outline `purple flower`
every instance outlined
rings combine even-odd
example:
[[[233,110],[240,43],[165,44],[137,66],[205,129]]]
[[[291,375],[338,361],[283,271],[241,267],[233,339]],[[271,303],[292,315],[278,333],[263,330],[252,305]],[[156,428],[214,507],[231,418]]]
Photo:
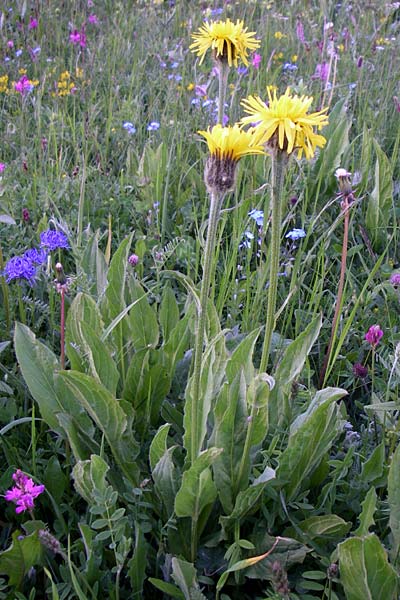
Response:
[[[72,32],[70,34],[69,38],[70,42],[74,45],[79,45],[83,48],[87,47],[86,46],[86,35],[84,29],[84,27],[82,27],[81,31],[76,30],[76,29]]]
[[[262,57],[260,54],[256,53],[255,53],[252,58],[252,66],[257,69],[259,68],[261,63]]]
[[[136,129],[132,122],[124,122],[123,124],[123,128],[130,134],[132,135],[133,134],[136,132]]]
[[[318,63],[316,66],[315,72],[312,77],[314,79],[319,79],[323,82],[326,83],[328,79],[329,73],[329,67],[328,63],[324,62],[322,63]]]
[[[383,336],[383,332],[380,327],[379,325],[374,325],[370,327],[368,331],[365,335],[365,340],[374,348],[375,348]]]
[[[98,18],[95,14],[90,14],[88,18],[88,22],[92,24],[97,24],[99,23]]]
[[[38,26],[38,21],[37,19],[30,16],[30,20],[28,25],[28,29],[31,30],[36,29]]]
[[[23,257],[30,261],[31,263],[39,265],[43,264],[47,259],[47,252],[42,248],[43,249],[30,248],[32,249],[28,249],[24,254]]]
[[[33,85],[25,74],[19,79],[19,81],[14,83],[14,90],[22,95],[29,92],[33,90],[34,86]]]
[[[26,510],[31,511],[34,507],[34,501],[45,489],[45,485],[35,485],[32,479],[25,475],[19,468],[13,475],[12,477],[16,485],[9,490],[7,490],[4,496],[6,500],[16,504],[16,513],[18,514]]]
[[[306,236],[306,232],[302,229],[297,229],[295,228],[287,233],[285,236],[285,238],[289,238],[293,241],[303,238]]]
[[[139,260],[139,259],[138,255],[134,254],[133,254],[129,256],[128,261],[130,265],[134,267],[135,266],[138,264]]]
[[[264,214],[262,210],[252,209],[248,214],[256,223],[258,227],[262,227],[263,226]]]
[[[160,123],[158,122],[153,121],[147,126],[147,130],[150,131],[157,131],[160,127]]]
[[[17,279],[26,279],[33,286],[36,274],[36,268],[30,259],[24,256],[15,256],[7,261],[4,268],[3,276],[5,276],[7,283]]]
[[[364,379],[367,377],[368,373],[368,369],[360,363],[355,363],[353,366],[352,370],[355,377],[359,378]]]
[[[0,173],[3,173],[6,167],[6,164],[1,162],[0,163]]]
[[[390,278],[390,283],[394,286],[400,286],[400,273],[393,273]]]
[[[302,22],[299,18],[297,18],[296,29],[296,34],[298,39],[301,43],[305,43],[304,28]]]
[[[68,241],[66,235],[60,231],[50,230],[45,231],[40,234],[40,244],[42,248],[46,248],[51,251],[61,248],[69,249]]]

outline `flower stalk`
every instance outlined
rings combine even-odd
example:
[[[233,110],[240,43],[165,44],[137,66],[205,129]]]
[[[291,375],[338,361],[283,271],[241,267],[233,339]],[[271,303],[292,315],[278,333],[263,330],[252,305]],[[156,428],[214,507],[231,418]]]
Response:
[[[228,79],[229,69],[229,65],[225,62],[221,61],[217,61],[219,87],[218,102],[218,123],[223,125],[224,115],[224,109],[226,94]]]
[[[267,305],[267,312],[265,330],[260,368],[260,372],[265,372],[267,368],[272,336],[275,326],[275,318],[280,252],[281,232],[282,210],[282,199],[284,184],[284,180],[288,159],[288,155],[278,149],[278,150],[271,153],[271,203],[272,209],[271,213],[272,221],[271,225],[270,270]]]
[[[204,257],[203,274],[200,293],[200,305],[198,309],[198,315],[195,334],[194,359],[192,394],[191,419],[192,431],[190,453],[191,463],[200,454],[202,441],[200,435],[201,429],[198,422],[200,396],[200,390],[201,368],[205,335],[207,312],[207,306],[209,294],[213,257],[215,253],[215,249],[217,228],[223,196],[215,191],[210,193],[210,210]]]

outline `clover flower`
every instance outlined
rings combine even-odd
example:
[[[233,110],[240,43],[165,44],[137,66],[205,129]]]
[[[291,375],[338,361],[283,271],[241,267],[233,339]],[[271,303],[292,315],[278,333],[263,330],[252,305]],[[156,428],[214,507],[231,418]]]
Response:
[[[46,248],[50,251],[53,251],[59,248],[69,249],[68,241],[66,235],[60,231],[56,231],[50,229],[45,231],[40,234],[40,244],[42,248]]]
[[[400,273],[393,273],[390,278],[390,283],[395,287],[400,286]]]
[[[241,103],[249,115],[241,119],[242,124],[252,124],[257,123],[256,128],[258,136],[258,143],[263,144],[269,143],[270,148],[278,148],[290,155],[297,148],[299,159],[304,151],[307,159],[313,158],[316,147],[323,147],[327,141],[324,137],[315,133],[314,128],[320,129],[328,123],[328,118],[325,109],[312,113],[307,112],[313,101],[312,97],[292,95],[289,87],[283,96],[277,97],[276,91],[268,87],[268,103],[265,103],[259,96],[250,96]]]
[[[25,475],[19,468],[13,475],[12,477],[16,485],[9,490],[7,490],[4,496],[5,499],[16,504],[16,513],[18,514],[26,510],[31,511],[34,507],[34,501],[45,489],[45,485],[35,485],[32,479]]]
[[[7,261],[4,268],[2,275],[6,278],[6,282],[9,283],[14,280],[21,279],[27,280],[30,285],[33,285],[36,275],[36,268],[32,261],[28,258],[24,256],[15,256]]]
[[[374,348],[376,347],[383,336],[383,332],[380,327],[379,325],[374,325],[370,327],[368,331],[365,335],[365,340]]]
[[[253,154],[265,154],[262,146],[256,143],[254,132],[252,129],[245,131],[237,125],[225,127],[217,123],[210,131],[210,127],[207,131],[197,131],[206,139],[210,154],[206,164],[205,173],[205,180],[208,190],[212,192],[224,193],[233,189],[235,180],[236,165],[240,158],[246,155]]]
[[[255,32],[248,32],[244,25],[243,21],[238,20],[234,24],[229,18],[225,21],[205,22],[198,32],[192,35],[195,41],[189,47],[191,51],[196,53],[201,57],[200,64],[202,63],[208,50],[211,49],[215,59],[229,64],[229,68],[233,65],[237,67],[239,58],[248,67],[248,51],[255,51],[260,45],[260,41],[254,38]]]

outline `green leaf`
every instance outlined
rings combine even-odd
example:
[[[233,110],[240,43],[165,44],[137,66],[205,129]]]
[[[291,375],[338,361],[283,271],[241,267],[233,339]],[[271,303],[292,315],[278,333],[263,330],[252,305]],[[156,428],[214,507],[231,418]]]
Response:
[[[270,427],[276,427],[279,423],[280,425],[290,423],[291,419],[291,408],[289,405],[289,400],[293,381],[300,375],[311,349],[318,337],[322,324],[322,315],[317,315],[300,335],[287,347],[281,360],[274,374],[275,385],[271,391],[269,402],[269,407]]]
[[[47,489],[54,498],[59,505],[64,492],[68,484],[69,480],[63,472],[62,470],[57,455],[52,455],[47,462],[43,482]]]
[[[282,483],[287,502],[292,502],[307,483],[307,479],[318,466],[325,455],[329,450],[340,429],[337,406],[334,402],[348,393],[344,390],[339,388],[327,388],[318,392],[312,401],[307,411],[298,417],[292,425],[287,447],[280,456],[276,476]]]
[[[179,488],[180,478],[172,458],[172,456],[176,446],[174,446],[166,450],[153,469],[152,474],[156,491],[165,508],[166,520],[172,516],[175,506],[175,499]]]
[[[217,496],[217,490],[211,476],[211,472],[209,468],[222,451],[222,449],[215,448],[211,448],[199,454],[190,467],[183,475],[181,487],[178,492],[175,499],[175,512],[178,517],[191,517],[194,521],[198,520],[203,509],[214,502]]]
[[[135,279],[130,279],[129,283],[130,297],[130,301],[135,303],[132,307],[129,314],[129,320],[131,331],[131,340],[136,351],[151,347],[156,348],[159,338],[159,331],[156,312],[148,303],[147,296],[139,282]]]
[[[159,461],[167,450],[167,446],[166,442],[171,425],[167,423],[159,428],[151,443],[149,453],[150,465],[152,472]]]
[[[257,328],[245,337],[234,350],[226,366],[226,376],[229,383],[231,383],[240,371],[242,368],[244,371],[245,379],[248,384],[254,376],[254,368],[252,359],[254,351],[255,344],[261,331],[261,328]]]
[[[174,585],[159,579],[150,577],[148,581],[155,587],[166,594],[177,600],[185,600],[185,597],[183,593],[179,588]]]
[[[49,348],[37,340],[34,334],[24,325],[16,322],[14,340],[17,358],[24,378],[33,397],[38,404],[41,415],[52,430],[63,433],[57,417],[58,413],[66,413],[87,424],[86,420],[82,419],[83,412],[79,404],[69,395],[64,393],[56,384],[54,375],[60,367],[57,358]]]
[[[362,508],[362,511],[359,517],[360,524],[356,531],[354,531],[354,535],[358,536],[362,536],[368,534],[370,527],[375,524],[373,516],[376,510],[377,496],[376,492],[374,487],[371,487],[366,496],[364,500],[361,504]]]
[[[128,564],[128,571],[131,583],[132,590],[131,590],[133,597],[142,598],[143,596],[143,587],[145,576],[147,557],[147,544],[140,524],[136,522],[135,525],[135,543],[133,555]]]
[[[382,477],[384,471],[385,457],[385,446],[384,441],[373,450],[371,455],[367,461],[362,465],[361,476],[361,481],[366,484],[373,483],[378,480]]]
[[[193,376],[190,378],[186,388],[185,397],[184,422],[185,433],[184,436],[184,445],[187,452],[187,464],[192,463],[191,449],[192,451],[191,440],[193,435],[197,440],[196,448],[201,448],[205,439],[207,431],[207,420],[211,407],[212,401],[216,396],[220,389],[225,373],[225,367],[227,355],[225,345],[224,334],[221,332],[208,343],[202,358],[199,395],[201,402],[197,402],[197,430],[194,430],[193,425],[192,405],[193,403]],[[216,328],[215,323],[212,327]]]
[[[74,484],[77,491],[86,501],[91,507],[94,503],[93,496],[94,491],[100,491],[103,495],[108,485],[106,477],[109,467],[105,461],[100,456],[92,455],[89,460],[83,461],[79,461],[73,468],[72,475],[74,480]]]
[[[370,534],[364,537],[354,537],[347,540],[338,545],[338,550],[340,574],[340,579],[345,591],[347,600],[396,600],[398,589],[398,577],[395,571],[388,562],[386,551],[375,534]]]
[[[315,540],[322,542],[326,540],[335,540],[342,539],[351,528],[351,523],[346,522],[340,517],[331,513],[330,515],[324,515],[311,517],[296,524],[296,528],[290,527],[283,532],[285,536],[297,538],[298,534],[296,530],[299,529],[306,535],[308,539]]]
[[[84,357],[88,367],[88,373],[94,377],[97,381],[105,386],[111,393],[115,395],[119,379],[119,373],[106,344],[102,341],[100,337],[90,325],[82,321],[78,326],[80,332],[81,348]]]
[[[66,352],[71,364],[72,369],[84,372],[86,363],[82,343],[80,324],[84,323],[89,325],[94,331],[99,332],[103,330],[104,326],[100,312],[93,298],[86,294],[78,293],[74,299],[68,311],[65,336],[66,340]]]
[[[172,560],[172,576],[175,581],[183,592],[185,600],[202,600],[206,600],[206,597],[200,592],[199,583],[198,585],[196,570],[193,564],[187,562],[181,559],[174,557]]]
[[[400,546],[400,446],[397,446],[396,450],[392,457],[388,477],[388,503],[390,512],[389,517],[389,526],[391,530],[392,539],[391,550],[391,556],[393,561],[397,560]]]
[[[44,564],[45,557],[44,548],[41,543],[38,536],[38,531],[26,536],[21,535],[21,531],[16,530],[12,535],[12,543],[10,547],[4,551],[0,553],[0,574],[6,574],[9,578],[9,585],[13,586],[20,587],[24,578],[32,567]]]
[[[134,439],[129,418],[121,403],[105,388],[90,376],[73,371],[59,373],[59,377],[64,381],[76,400],[85,409],[96,425],[104,434],[116,461],[129,480],[136,484],[137,468],[135,459],[138,453],[138,446]]]
[[[164,344],[168,341],[172,332],[179,322],[179,310],[175,295],[169,284],[167,284],[164,289],[163,295],[159,311],[159,318]]]
[[[92,235],[86,243],[84,248],[82,257],[80,261],[80,266],[83,270],[87,278],[90,293],[94,295],[96,298],[100,298],[102,294],[103,294],[107,284],[107,269],[108,269],[105,257],[103,253],[99,248],[98,244],[99,240],[99,231],[98,231]]]
[[[393,175],[390,161],[377,142],[373,140],[377,158],[375,166],[375,185],[373,190],[369,196],[365,220],[368,233],[374,249],[381,249],[388,241],[387,227],[389,222],[390,215],[390,211],[393,205]]]

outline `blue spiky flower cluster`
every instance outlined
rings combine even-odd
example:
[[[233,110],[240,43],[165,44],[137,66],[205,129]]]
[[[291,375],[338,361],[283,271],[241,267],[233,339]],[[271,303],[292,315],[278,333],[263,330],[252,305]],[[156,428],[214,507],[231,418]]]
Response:
[[[7,284],[14,280],[26,280],[30,285],[34,285],[37,274],[37,268],[46,262],[49,251],[53,251],[61,248],[68,249],[69,245],[66,235],[62,232],[48,229],[40,234],[40,248],[30,248],[21,256],[16,256],[9,259],[5,265],[2,275],[6,278]]]

